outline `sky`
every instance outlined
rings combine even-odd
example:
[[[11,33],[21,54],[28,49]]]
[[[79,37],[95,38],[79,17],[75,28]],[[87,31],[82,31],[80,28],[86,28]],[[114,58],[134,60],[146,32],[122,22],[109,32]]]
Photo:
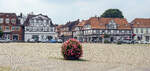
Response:
[[[50,17],[52,20],[54,24],[64,24],[69,21],[73,21],[79,19],[81,20],[79,21],[85,20],[91,18],[89,17],[99,16],[106,10],[112,8],[116,9],[120,9],[122,12],[125,18],[130,22],[134,19],[137,18],[150,18],[150,0],[0,0],[0,12],[15,13],[18,15],[22,12],[25,16],[26,15],[32,12],[35,14],[37,14],[41,13]]]

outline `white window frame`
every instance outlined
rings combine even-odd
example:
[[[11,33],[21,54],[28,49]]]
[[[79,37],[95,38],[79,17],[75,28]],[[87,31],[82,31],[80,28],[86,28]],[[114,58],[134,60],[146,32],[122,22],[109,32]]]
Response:
[[[20,27],[18,26],[16,26],[15,29],[16,31],[20,31]],[[18,29],[17,30],[17,28],[18,28]]]
[[[5,21],[6,24],[9,24],[10,23],[10,19],[8,18],[6,18]]]
[[[11,23],[14,24],[16,23],[16,19],[14,17],[12,20],[11,18]]]
[[[2,26],[0,26],[0,30],[2,31]]]
[[[8,30],[10,30],[10,28],[11,27],[7,26],[6,25],[5,30],[9,31]],[[7,29],[7,28],[8,28],[9,29]]]
[[[12,26],[11,30],[14,31],[15,31],[15,26]],[[14,29],[13,30],[13,28],[14,28]]]
[[[4,19],[2,18],[0,18],[0,24],[3,23],[4,23]]]

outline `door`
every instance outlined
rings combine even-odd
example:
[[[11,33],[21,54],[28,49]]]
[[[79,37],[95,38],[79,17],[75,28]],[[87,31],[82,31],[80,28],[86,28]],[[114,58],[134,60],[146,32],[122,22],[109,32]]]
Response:
[[[13,40],[19,40],[19,39],[18,35],[13,35]]]
[[[114,41],[114,37],[111,37],[110,41],[111,40],[112,43]]]
[[[146,41],[149,42],[150,38],[150,36],[146,36]]]
[[[33,35],[32,38],[34,41],[39,41],[39,36],[37,35]]]
[[[6,34],[5,37],[6,40],[10,40],[10,35],[8,34]]]

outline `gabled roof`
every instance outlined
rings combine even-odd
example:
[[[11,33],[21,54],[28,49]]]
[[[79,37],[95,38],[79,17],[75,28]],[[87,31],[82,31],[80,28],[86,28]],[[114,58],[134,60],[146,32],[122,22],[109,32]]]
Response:
[[[95,17],[91,17],[90,19],[80,22],[78,26],[83,26],[89,24],[90,24],[92,29],[106,29],[106,25],[109,24],[109,23],[112,19],[117,25],[117,28],[120,29],[131,29],[130,23],[129,25],[127,21],[128,20],[121,18],[105,18]]]
[[[150,18],[138,18],[134,19],[131,23],[133,28],[150,28]]]
[[[82,21],[77,25],[75,26],[81,27],[85,25],[87,21],[88,20],[84,20]]]
[[[29,20],[37,16],[41,16],[40,15],[49,19],[52,26],[54,26],[54,25],[51,20],[47,15],[37,14],[39,15],[29,14],[27,17],[26,22],[25,20],[24,25],[28,25],[29,24]],[[39,20],[43,20],[42,17],[38,17]]]
[[[20,21],[17,16],[16,13],[0,13],[0,17],[13,18],[17,19],[16,20],[16,24],[14,25],[19,25],[20,27],[20,24],[21,26]],[[15,24],[11,24],[9,25],[13,25]]]
[[[0,17],[6,16],[7,14],[7,17],[17,17],[16,14],[17,13],[0,13]]]
[[[74,28],[75,28],[75,26],[79,24],[79,18],[78,20],[70,22],[68,22],[62,27],[68,27],[70,31],[71,30]]]

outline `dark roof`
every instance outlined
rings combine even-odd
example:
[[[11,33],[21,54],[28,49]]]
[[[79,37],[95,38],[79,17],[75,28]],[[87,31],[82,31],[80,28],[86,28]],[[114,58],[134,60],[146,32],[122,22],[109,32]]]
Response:
[[[7,17],[17,17],[16,14],[17,13],[0,13],[0,17],[6,16]]]
[[[79,18],[78,20],[70,22],[70,21],[66,23],[63,27],[69,27],[69,30],[72,30],[75,26],[79,24]]]
[[[16,24],[14,25],[21,25],[20,22],[20,21],[17,16],[16,13],[0,13],[0,17],[12,18],[16,18]]]
[[[24,25],[29,25],[29,20],[32,18],[40,15],[45,17],[49,19],[51,24],[51,26],[55,26],[52,22],[50,18],[46,15],[38,14],[39,15],[29,14],[27,17],[26,22],[25,20]],[[39,20],[44,20],[40,17],[38,17]]]

